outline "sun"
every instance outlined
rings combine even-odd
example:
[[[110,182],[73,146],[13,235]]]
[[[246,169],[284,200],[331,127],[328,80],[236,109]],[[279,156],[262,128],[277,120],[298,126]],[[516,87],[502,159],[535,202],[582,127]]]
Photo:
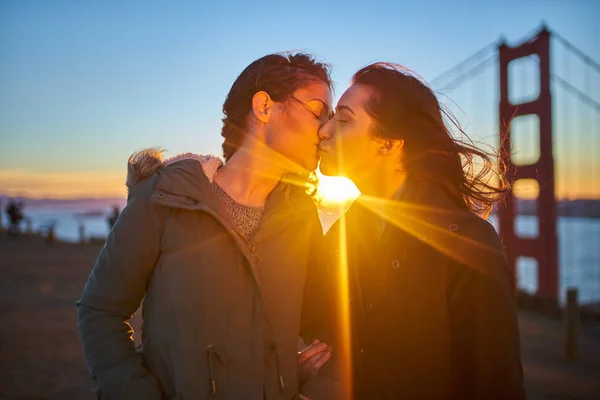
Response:
[[[317,170],[317,174],[319,181],[318,191],[322,197],[323,205],[339,205],[356,199],[361,193],[352,181],[343,177],[332,177],[323,175]]]

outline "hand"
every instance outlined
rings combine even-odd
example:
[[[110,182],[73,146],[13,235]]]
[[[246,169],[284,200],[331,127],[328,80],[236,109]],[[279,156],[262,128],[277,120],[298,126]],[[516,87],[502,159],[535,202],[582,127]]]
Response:
[[[312,376],[317,375],[322,366],[331,358],[333,347],[321,342],[317,339],[309,346],[298,353],[298,362],[300,386],[301,386]]]

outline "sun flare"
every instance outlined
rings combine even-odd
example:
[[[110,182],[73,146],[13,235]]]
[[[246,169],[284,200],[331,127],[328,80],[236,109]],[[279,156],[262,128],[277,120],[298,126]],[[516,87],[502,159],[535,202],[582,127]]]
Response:
[[[318,190],[322,198],[324,204],[334,205],[341,204],[351,201],[357,198],[360,194],[358,189],[352,181],[343,177],[334,177],[326,176],[317,171],[317,175],[319,179],[319,186]]]

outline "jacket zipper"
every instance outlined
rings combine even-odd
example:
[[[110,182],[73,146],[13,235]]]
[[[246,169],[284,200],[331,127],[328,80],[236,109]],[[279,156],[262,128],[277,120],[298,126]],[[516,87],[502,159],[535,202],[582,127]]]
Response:
[[[284,391],[286,388],[285,381],[283,376],[281,373],[280,362],[280,358],[281,350],[277,347],[275,346],[274,350],[276,358],[276,365],[278,380],[279,387],[280,391]]]
[[[213,358],[213,356],[215,353],[215,346],[211,344],[207,347],[207,355],[209,367],[209,378],[211,393],[211,397],[215,398],[217,394],[217,383],[215,377]]]
[[[249,243],[238,231],[229,226],[229,224],[216,212],[211,208],[205,205],[201,205],[194,208],[205,212],[212,216],[233,236],[235,241],[244,254],[243,248],[246,247],[251,257],[248,257],[246,253],[244,256],[249,263],[255,277],[255,281],[257,286],[264,306],[264,300],[262,297],[262,287],[257,274],[254,268],[260,260],[257,250],[257,246]],[[213,398],[216,397],[217,389],[217,383],[214,378],[213,371],[212,355],[215,353],[215,349],[213,345],[209,345],[207,349],[209,360],[210,375],[211,394]],[[280,371],[280,365],[279,354],[276,350],[276,363],[278,383],[280,390],[284,391],[286,387],[284,378]],[[273,328],[269,320],[268,316],[265,315],[268,328],[273,333]],[[255,257],[255,260],[250,259]]]

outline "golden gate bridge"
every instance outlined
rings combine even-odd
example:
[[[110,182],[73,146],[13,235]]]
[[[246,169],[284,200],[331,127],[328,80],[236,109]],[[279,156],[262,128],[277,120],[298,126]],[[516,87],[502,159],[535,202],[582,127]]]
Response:
[[[503,38],[484,47],[432,81],[431,85],[441,99],[456,116],[469,136],[475,141],[498,148],[515,182],[503,205],[497,209],[498,226],[513,272],[517,275],[519,267],[529,266],[537,283],[532,289],[536,298],[547,304],[559,306],[565,287],[586,283],[589,287],[587,300],[598,302],[600,298],[600,218],[577,227],[558,216],[600,217],[599,153],[600,85],[600,64],[560,34],[543,25],[516,42],[510,44]],[[523,212],[530,214],[530,229],[523,231],[517,222]],[[585,265],[585,271],[577,271],[577,265]],[[594,290],[598,298],[588,297]],[[571,279],[577,273],[580,279]]]

